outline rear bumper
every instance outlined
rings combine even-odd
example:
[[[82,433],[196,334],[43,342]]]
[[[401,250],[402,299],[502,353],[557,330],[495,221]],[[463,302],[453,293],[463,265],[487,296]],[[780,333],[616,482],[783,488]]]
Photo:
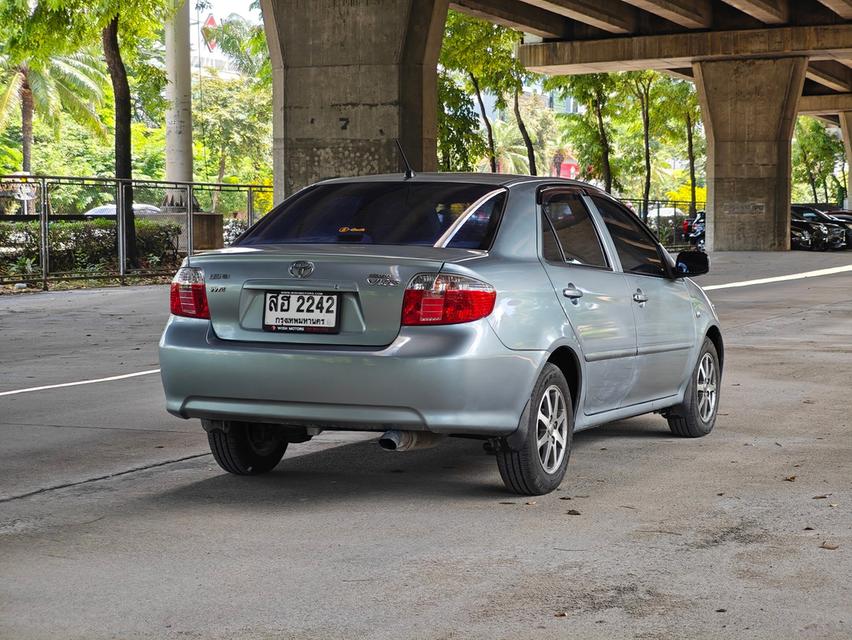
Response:
[[[391,345],[378,350],[346,349],[224,341],[215,336],[208,321],[171,317],[160,342],[160,365],[168,412],[184,418],[237,419],[355,430],[382,430],[391,427],[449,433],[504,436],[515,431],[539,370],[548,356],[545,352],[509,350],[499,341],[487,321],[443,327],[405,327]]]

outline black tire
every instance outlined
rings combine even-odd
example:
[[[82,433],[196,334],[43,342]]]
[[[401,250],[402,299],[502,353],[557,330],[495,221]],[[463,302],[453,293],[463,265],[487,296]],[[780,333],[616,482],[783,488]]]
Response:
[[[718,414],[719,398],[719,391],[721,379],[721,368],[717,351],[715,346],[709,338],[705,338],[694,369],[690,375],[690,380],[685,393],[683,404],[671,409],[666,417],[671,431],[678,436],[691,438],[702,437],[710,433],[714,426]],[[702,401],[698,380],[702,364],[708,361],[712,362],[713,370],[713,397],[711,410],[708,414],[706,406]],[[704,402],[711,402],[705,394]]]
[[[574,417],[570,390],[563,374],[555,365],[548,363],[542,372],[531,395],[527,428],[522,440],[513,447],[507,439],[503,439],[497,454],[498,469],[506,488],[511,492],[522,495],[543,495],[556,489],[561,483],[565,475],[570,455],[574,424]],[[560,461],[557,449],[558,441],[549,428],[540,426],[538,415],[546,392],[551,392],[551,402],[554,396],[553,387],[559,390],[564,407],[565,422],[564,434],[561,425],[559,433],[564,439],[563,454]],[[548,446],[548,442],[541,446],[546,450],[545,457],[553,468],[548,470],[540,452],[539,439],[547,437],[551,441],[552,451]]]
[[[237,475],[257,475],[269,472],[280,462],[287,448],[288,442],[279,426],[271,424],[240,422],[233,421],[216,423],[204,421],[207,431],[209,446],[215,459],[221,468],[230,473]]]

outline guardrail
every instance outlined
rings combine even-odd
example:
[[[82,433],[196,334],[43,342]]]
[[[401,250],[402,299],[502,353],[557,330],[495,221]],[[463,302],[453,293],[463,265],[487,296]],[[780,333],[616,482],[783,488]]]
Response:
[[[0,175],[0,284],[38,283],[47,291],[51,282],[70,280],[92,280],[115,279],[124,285],[130,278],[170,276],[183,256],[202,250],[225,246],[272,207],[272,185],[172,181],[91,177]],[[125,227],[125,210],[132,204],[134,223],[133,234]]]

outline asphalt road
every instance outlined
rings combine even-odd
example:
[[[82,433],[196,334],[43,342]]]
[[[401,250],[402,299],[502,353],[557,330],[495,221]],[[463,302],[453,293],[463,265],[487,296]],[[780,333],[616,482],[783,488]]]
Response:
[[[258,479],[223,475],[207,453],[206,440],[198,425],[166,415],[157,374],[0,397],[0,638],[555,638],[849,638],[852,634],[852,451],[850,397],[852,374],[852,272],[710,292],[723,320],[727,352],[721,411],[715,432],[702,440],[676,440],[657,415],[627,420],[577,435],[569,471],[560,492],[526,501],[503,492],[494,460],[475,441],[453,440],[433,450],[391,455],[357,435],[324,434],[308,444],[293,446],[276,472]],[[167,290],[161,286],[0,297],[0,392],[156,369],[156,342],[167,313]],[[852,253],[716,254],[713,272],[701,284],[718,284],[850,264]]]

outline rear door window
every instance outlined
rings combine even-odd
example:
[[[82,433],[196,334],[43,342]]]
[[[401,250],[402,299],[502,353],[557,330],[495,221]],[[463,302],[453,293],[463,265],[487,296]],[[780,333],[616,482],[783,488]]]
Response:
[[[301,192],[275,209],[244,235],[236,245],[282,244],[342,244],[409,245],[442,246],[486,250],[490,248],[498,226],[505,199],[505,190],[491,185],[432,182],[400,182],[323,183]]]
[[[570,263],[607,268],[608,264],[597,232],[586,207],[578,193],[562,191],[545,191],[542,198],[543,228],[543,256],[549,261],[566,261]]]

